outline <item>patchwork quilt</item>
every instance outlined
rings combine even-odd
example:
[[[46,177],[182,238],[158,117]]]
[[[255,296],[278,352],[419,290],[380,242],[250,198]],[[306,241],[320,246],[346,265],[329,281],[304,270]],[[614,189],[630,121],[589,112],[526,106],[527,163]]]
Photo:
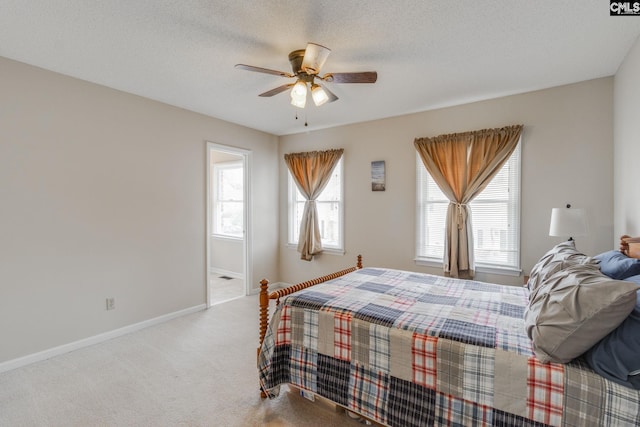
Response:
[[[596,374],[580,359],[568,364],[543,364],[537,361],[523,325],[523,313],[528,301],[527,289],[389,269],[366,268],[284,297],[272,317],[259,357],[258,366],[261,387],[270,398],[277,397],[280,384],[290,384],[323,397],[382,424],[392,426],[473,425],[520,426],[640,426],[640,392],[611,382]]]

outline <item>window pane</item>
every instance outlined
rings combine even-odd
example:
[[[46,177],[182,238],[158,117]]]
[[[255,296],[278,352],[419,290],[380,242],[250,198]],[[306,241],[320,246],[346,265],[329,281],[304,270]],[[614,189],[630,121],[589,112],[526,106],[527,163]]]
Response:
[[[319,226],[322,239],[323,245],[337,247],[340,243],[339,238],[340,238],[339,215],[339,203],[335,202],[317,202],[316,205],[318,213]]]
[[[230,162],[228,163],[220,163],[214,164],[214,190],[213,233],[215,234],[233,237],[243,237],[244,221],[243,213],[244,179],[243,165],[239,162]]]
[[[444,250],[446,222],[446,214],[448,206],[448,201],[446,202],[439,202],[429,204],[425,212],[425,216],[424,220],[426,225],[425,229],[427,237],[426,243],[424,247],[425,252],[424,256],[442,259]]]
[[[429,178],[427,182],[427,190],[426,195],[428,201],[446,201],[448,204],[448,199],[441,190],[434,180]]]
[[[341,188],[342,188],[339,169],[340,165],[338,164],[334,170],[332,176],[330,180],[327,184],[325,188],[316,201],[339,201],[341,194]]]
[[[219,217],[220,221],[219,233],[221,234],[239,237],[243,236],[243,206],[242,202],[222,202],[220,205]]]
[[[300,226],[304,209],[304,199],[300,192],[296,189],[297,196],[295,202],[293,206],[293,217],[295,222],[291,225],[292,229],[292,239],[289,241],[292,243],[297,243],[299,239]]]
[[[233,200],[238,201],[243,199],[243,171],[241,166],[236,168],[229,168],[221,169],[220,178],[220,200]]]
[[[509,167],[508,162],[503,167],[498,174],[497,173],[486,188],[471,202],[472,204],[478,201],[490,199],[509,200]]]

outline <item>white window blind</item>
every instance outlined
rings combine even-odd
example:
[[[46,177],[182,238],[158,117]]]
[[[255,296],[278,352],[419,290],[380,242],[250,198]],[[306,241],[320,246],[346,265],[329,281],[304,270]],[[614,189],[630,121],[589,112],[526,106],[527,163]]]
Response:
[[[473,229],[475,266],[499,269],[519,270],[520,266],[519,222],[520,214],[520,164],[521,143],[518,144],[512,155],[482,193],[469,204]],[[443,262],[446,214],[449,202],[425,168],[417,153],[417,218],[418,222],[417,251],[417,260]]]
[[[343,161],[342,157],[333,170],[331,179],[316,201],[316,205],[318,216],[323,248],[341,250],[343,249]],[[306,199],[300,192],[297,187],[290,172],[289,175],[289,231],[288,236],[289,244],[296,245],[298,244],[300,225]]]

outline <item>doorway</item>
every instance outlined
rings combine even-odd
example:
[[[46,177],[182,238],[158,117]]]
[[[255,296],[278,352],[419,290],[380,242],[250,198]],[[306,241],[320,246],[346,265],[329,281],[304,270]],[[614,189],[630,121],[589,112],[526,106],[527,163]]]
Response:
[[[208,142],[207,147],[207,255],[207,305],[211,306],[245,296],[250,282],[249,272],[250,225],[250,196],[249,186],[250,180],[250,151]]]

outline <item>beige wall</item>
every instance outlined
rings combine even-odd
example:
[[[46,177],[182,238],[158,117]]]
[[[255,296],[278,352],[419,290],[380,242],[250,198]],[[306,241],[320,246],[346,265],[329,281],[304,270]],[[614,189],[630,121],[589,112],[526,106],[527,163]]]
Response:
[[[438,274],[442,270],[417,266],[413,261],[415,254],[415,159],[414,138],[521,123],[525,125],[523,135],[521,241],[522,245],[521,265],[526,274],[545,251],[561,239],[548,236],[550,209],[568,204],[587,209],[591,231],[588,237],[578,238],[578,248],[591,255],[611,248],[613,223],[612,196],[613,137],[612,118],[613,96],[613,78],[603,78],[595,80],[513,96],[371,122],[282,137],[280,141],[280,211],[286,212],[287,172],[282,159],[284,153],[319,149],[345,148],[345,256],[321,255],[311,262],[300,261],[296,250],[285,246],[287,236],[286,215],[280,215],[280,276],[282,281],[291,283],[317,276],[353,263],[357,253],[363,253],[365,265],[390,267]],[[370,191],[370,161],[386,160],[386,192]],[[509,284],[521,284],[523,278],[478,274],[477,279]]]
[[[244,279],[243,274],[243,243],[242,239],[231,239],[213,236],[210,236],[210,249],[211,269],[215,272],[221,272],[226,274],[233,273],[235,277]]]
[[[255,206],[261,206],[260,214],[253,217],[253,276],[277,276],[278,179],[277,137],[15,62],[0,58],[0,243],[0,363],[142,321],[205,303],[206,140],[252,150],[252,189]],[[105,311],[105,298],[115,296],[116,310]]]
[[[615,222],[613,241],[616,245],[621,234],[628,234],[634,236],[640,236],[640,179],[638,173],[640,167],[640,38],[629,53],[617,73],[614,80],[614,94],[615,98],[614,111],[614,138],[615,142],[614,175],[614,200]]]

